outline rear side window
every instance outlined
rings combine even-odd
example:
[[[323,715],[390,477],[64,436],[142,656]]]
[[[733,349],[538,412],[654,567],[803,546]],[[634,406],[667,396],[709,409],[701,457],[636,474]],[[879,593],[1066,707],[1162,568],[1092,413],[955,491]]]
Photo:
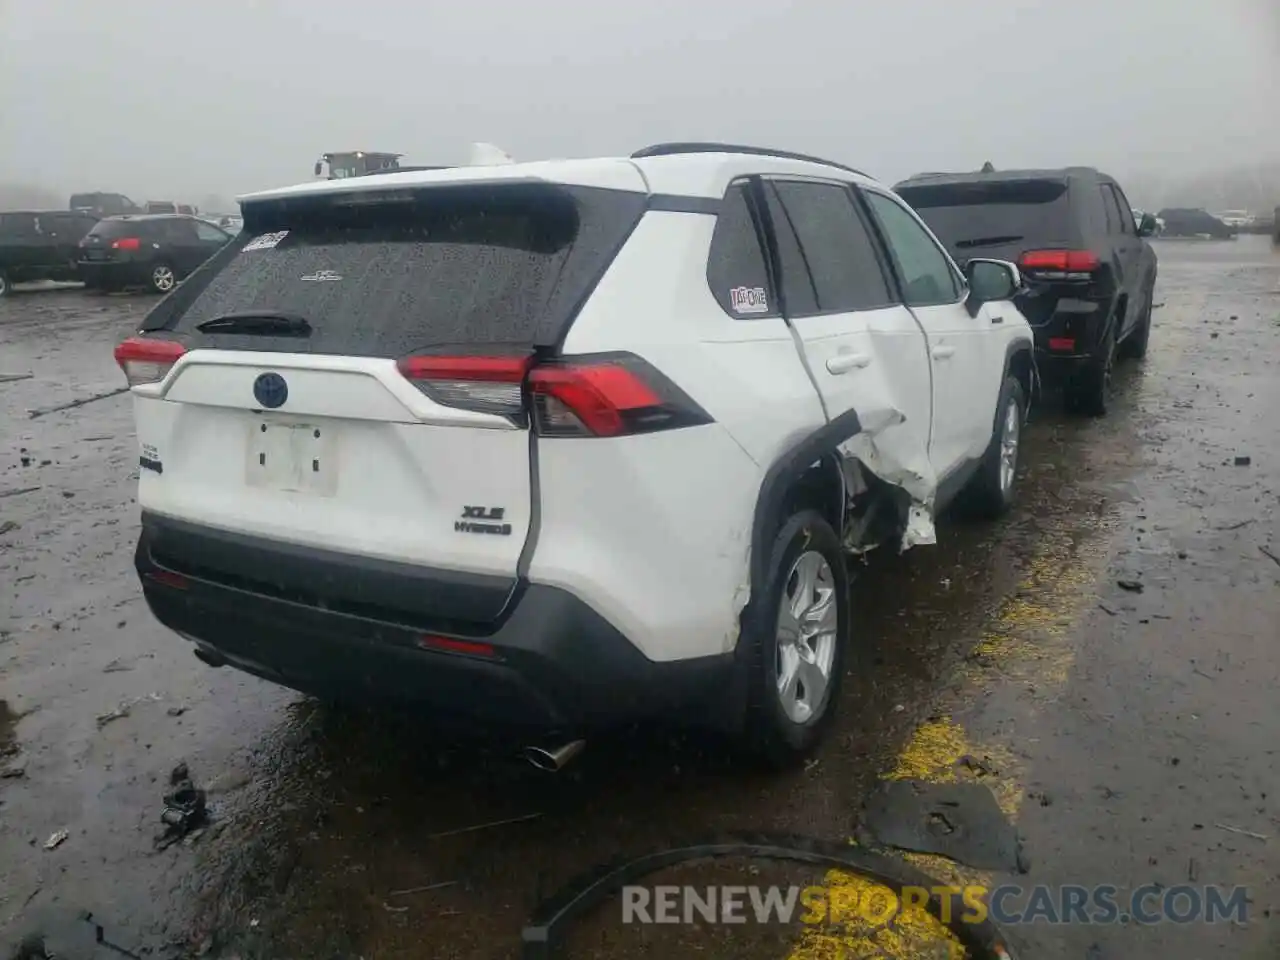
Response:
[[[708,256],[707,277],[710,288],[721,308],[734,317],[766,317],[779,315],[769,285],[765,258],[749,203],[746,183],[730,186],[725,196],[717,220]]]
[[[7,236],[28,237],[33,237],[38,235],[35,216],[31,214],[13,213],[0,213],[0,232]]]
[[[806,182],[780,181],[772,184],[794,228],[815,289],[818,311],[824,313],[857,311],[885,307],[894,300],[871,239],[855,209],[852,197],[847,189],[838,185]]]
[[[89,233],[93,236],[105,239],[114,239],[132,236],[139,236],[141,232],[141,222],[137,221],[104,219],[98,222]]]
[[[153,312],[145,325],[199,337],[198,324],[235,312],[289,313],[305,317],[313,330],[305,344],[292,344],[291,350],[359,356],[397,357],[418,351],[466,345],[525,347],[559,342],[580,305],[644,213],[645,197],[639,193],[543,184],[489,184],[315,195],[246,204],[244,230],[236,244],[166,310]],[[281,349],[277,338],[210,333],[220,348],[249,350]]]
[[[980,256],[981,248],[1020,244],[1024,246],[1070,241],[1074,232],[1067,183],[1063,180],[1010,180],[900,186],[896,191],[919,215],[945,245],[967,256]]]

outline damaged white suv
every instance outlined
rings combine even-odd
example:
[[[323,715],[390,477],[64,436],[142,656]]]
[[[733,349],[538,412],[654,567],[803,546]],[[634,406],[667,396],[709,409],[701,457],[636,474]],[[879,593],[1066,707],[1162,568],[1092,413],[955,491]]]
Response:
[[[932,543],[934,515],[961,491],[993,515],[1011,503],[1020,430],[1033,382],[1032,333],[1009,299],[1021,284],[1015,266],[971,260],[964,275],[908,206],[859,171],[799,155],[717,144],[670,144],[615,158],[445,169],[303,185],[245,197],[243,233],[161,303],[115,354],[132,388],[140,449],[142,530],[135,563],[157,619],[194,643],[198,657],[325,697],[417,705],[475,727],[574,742],[596,728],[638,720],[673,720],[732,731],[751,751],[776,762],[804,755],[833,717],[847,660],[861,641],[847,594],[846,555],[885,542]]]

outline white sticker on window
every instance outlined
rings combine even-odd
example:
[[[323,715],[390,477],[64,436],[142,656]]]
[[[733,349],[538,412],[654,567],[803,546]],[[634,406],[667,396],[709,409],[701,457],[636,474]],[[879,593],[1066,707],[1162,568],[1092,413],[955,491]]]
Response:
[[[759,314],[768,312],[767,294],[763,287],[744,287],[732,288],[729,292],[731,308],[738,314]]]
[[[249,242],[242,248],[242,252],[248,252],[258,250],[274,248],[277,244],[287,236],[288,232],[287,230],[261,234]]]

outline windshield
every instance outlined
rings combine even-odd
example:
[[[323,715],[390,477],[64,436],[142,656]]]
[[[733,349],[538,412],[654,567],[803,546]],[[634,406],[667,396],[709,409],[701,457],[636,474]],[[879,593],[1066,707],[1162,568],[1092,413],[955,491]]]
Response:
[[[194,330],[200,323],[226,314],[250,311],[292,314],[306,318],[314,332],[308,344],[313,351],[396,358],[417,349],[458,343],[532,345],[541,322],[566,310],[594,276],[595,266],[632,227],[642,196],[586,189],[570,190],[521,186],[405,192],[375,204],[281,203],[246,207],[243,250],[229,259],[170,328],[180,332]]]

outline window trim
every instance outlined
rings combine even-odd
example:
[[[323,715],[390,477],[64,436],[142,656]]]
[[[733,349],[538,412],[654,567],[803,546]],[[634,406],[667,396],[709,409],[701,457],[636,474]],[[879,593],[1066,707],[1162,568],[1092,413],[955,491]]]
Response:
[[[971,291],[966,277],[950,254],[915,211],[907,204],[890,191],[871,185],[857,185],[853,188],[864,208],[866,214],[871,221],[891,267],[901,304],[910,309],[944,306],[962,306],[968,301]],[[943,256],[957,282],[959,294],[957,300],[915,305],[907,303],[904,280],[899,274],[887,236],[868,199],[869,195],[877,195],[889,201],[907,213],[925,232],[926,236]]]
[[[1132,207],[1119,185],[1113,181],[1105,181],[1106,185],[1110,190],[1120,210],[1121,222],[1121,234],[1130,237],[1136,238],[1138,233],[1138,225],[1132,213]]]
[[[758,178],[762,186],[789,182],[837,187],[844,193],[855,219],[866,231],[882,278],[891,301],[881,305],[861,307],[854,309],[841,308],[796,314],[787,311],[786,316],[787,321],[861,313],[868,313],[905,305],[900,288],[892,271],[892,264],[886,258],[887,251],[881,250],[880,237],[873,224],[868,223],[856,199],[857,184],[850,181],[798,174],[782,173],[762,175]],[[796,238],[809,278],[817,300],[817,286],[794,224],[780,194],[776,194],[777,200],[788,220],[788,224]]]

